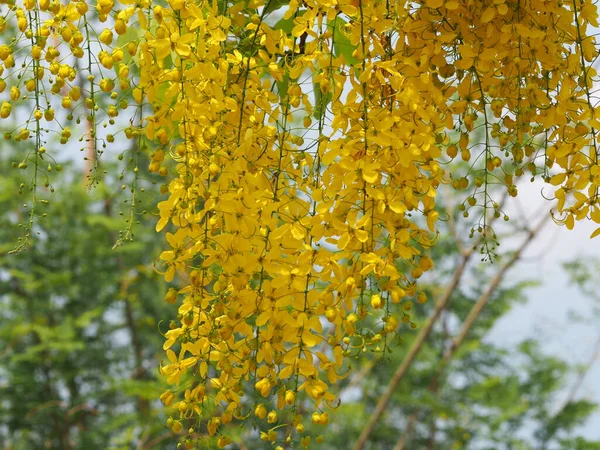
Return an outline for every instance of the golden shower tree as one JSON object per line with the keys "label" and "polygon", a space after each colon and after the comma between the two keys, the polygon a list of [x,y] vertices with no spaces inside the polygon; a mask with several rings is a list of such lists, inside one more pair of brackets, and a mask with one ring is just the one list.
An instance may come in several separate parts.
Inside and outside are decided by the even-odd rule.
{"label": "golden shower tree", "polygon": [[[326,425],[338,400],[330,387],[347,374],[347,360],[368,349],[385,352],[402,324],[416,327],[403,303],[427,300],[417,281],[434,263],[425,253],[435,243],[436,191],[445,182],[466,192],[462,212],[481,215],[473,233],[481,233],[483,256],[493,256],[495,237],[489,220],[505,216],[491,191],[501,185],[511,197],[517,195],[516,179],[522,175],[540,176],[554,187],[554,219],[572,229],[575,221],[588,218],[600,224],[598,197],[600,178],[594,63],[599,53],[590,28],[598,26],[596,8],[591,0],[409,0],[219,0],[115,1],[3,0],[0,28],[4,42],[0,47],[0,116],[15,127],[4,138],[30,142],[29,150],[14,166],[32,173],[23,248],[33,234],[36,217],[43,214],[35,193],[44,185],[51,187],[51,171],[59,169],[53,158],[73,138],[80,137],[97,166],[98,156],[122,134],[133,141],[130,226],[136,213],[136,183],[141,152],[152,150],[149,171],[167,177],[156,230],[167,229],[168,246],[159,258],[166,281],[181,280],[165,297],[179,308],[165,336],[166,359],[159,370],[174,387],[160,397],[180,414],[167,424],[183,436],[180,445],[193,449],[204,432],[215,437],[222,448],[230,443],[223,426],[236,419],[262,426],[261,438],[282,449],[291,443],[310,444],[303,421]],[[463,165],[447,165],[460,155]]]}

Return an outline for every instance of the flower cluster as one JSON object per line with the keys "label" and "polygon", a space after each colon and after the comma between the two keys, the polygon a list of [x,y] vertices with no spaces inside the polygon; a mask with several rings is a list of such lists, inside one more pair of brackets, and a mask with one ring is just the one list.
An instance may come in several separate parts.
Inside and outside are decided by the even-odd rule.
{"label": "flower cluster", "polygon": [[[33,91],[34,106],[24,127],[6,137],[36,142],[19,167],[33,159],[37,178],[45,155],[43,121],[55,120],[50,98],[53,94],[68,111],[81,103],[89,128],[86,135],[94,150],[100,149],[100,111],[111,125],[128,104],[127,91],[139,105],[125,135],[155,144],[148,171],[171,177],[160,204],[157,231],[167,228],[168,247],[159,258],[167,283],[178,277],[180,285],[169,290],[165,301],[178,304],[178,313],[165,334],[166,361],[159,370],[174,387],[160,397],[180,414],[167,423],[177,433],[188,427],[181,444],[192,449],[206,431],[222,448],[231,442],[222,426],[234,420],[250,420],[262,429],[261,438],[281,447],[290,442],[310,443],[303,421],[326,425],[337,400],[332,386],[347,374],[349,359],[367,350],[386,351],[402,323],[414,327],[410,314],[411,304],[427,300],[417,281],[434,264],[425,252],[435,243],[436,189],[443,183],[471,191],[462,208],[466,216],[472,207],[483,210],[477,232],[489,233],[488,214],[502,215],[489,186],[501,183],[512,197],[517,195],[516,178],[528,172],[556,186],[557,218],[572,229],[574,221],[588,217],[600,224],[596,103],[592,88],[598,74],[591,66],[599,51],[587,28],[598,25],[596,8],[591,1],[523,0],[431,0],[408,2],[381,0],[253,0],[245,1],[169,0],[165,3],[101,0],[96,3],[26,0],[22,6],[10,5],[0,25],[17,29],[13,42],[0,46],[1,91],[10,83],[10,96],[0,108],[2,118],[8,118],[15,103],[31,99],[20,90]],[[449,173],[444,166],[459,155],[470,166],[466,174]],[[67,126],[60,130],[60,143],[67,143],[72,132]]]}

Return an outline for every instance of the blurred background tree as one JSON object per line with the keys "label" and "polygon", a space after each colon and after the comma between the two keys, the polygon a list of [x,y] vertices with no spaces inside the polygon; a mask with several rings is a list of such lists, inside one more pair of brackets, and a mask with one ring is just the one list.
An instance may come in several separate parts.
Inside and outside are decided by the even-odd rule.
{"label": "blurred background tree", "polygon": [[163,339],[156,319],[167,315],[162,277],[154,272],[153,262],[161,245],[153,230],[153,218],[143,216],[135,241],[113,249],[119,230],[124,229],[124,219],[112,208],[127,195],[109,181],[90,191],[86,191],[84,176],[75,166],[63,169],[55,194],[41,193],[50,201],[45,207],[46,216],[38,221],[35,230],[39,235],[30,249],[15,255],[8,255],[19,235],[20,198],[14,195],[14,188],[20,184],[17,171],[8,171],[0,177],[0,207],[3,225],[0,229],[0,413],[0,448],[17,450],[50,449],[63,450],[92,449],[169,448],[158,443],[172,436],[166,427],[163,406],[156,400],[162,388],[157,371]]}

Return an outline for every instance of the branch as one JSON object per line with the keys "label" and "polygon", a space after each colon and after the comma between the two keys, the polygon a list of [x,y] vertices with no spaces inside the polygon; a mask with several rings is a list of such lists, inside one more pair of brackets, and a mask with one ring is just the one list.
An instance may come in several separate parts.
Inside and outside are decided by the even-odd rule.
{"label": "branch", "polygon": [[369,437],[382,415],[399,383],[403,379],[415,358],[420,351],[424,343],[428,337],[434,325],[437,321],[441,313],[446,307],[463,274],[474,251],[475,246],[463,253],[461,262],[456,270],[452,279],[445,292],[436,304],[433,312],[422,329],[402,362],[392,377],[383,396],[380,398],[367,425],[363,430],[359,438],[354,447],[354,450],[362,450]]}
{"label": "branch", "polygon": [[539,232],[548,222],[547,217],[543,217],[533,229],[530,229],[525,240],[517,250],[504,265],[491,282],[486,291],[480,297],[471,309],[464,322],[458,334],[453,340],[451,345],[447,350],[444,356],[443,364],[447,364],[454,355],[456,351],[462,344],[468,333],[490,298],[493,293],[498,287],[509,269],[519,260],[524,251],[534,239]]}
{"label": "branch", "polygon": [[[438,392],[441,385],[439,380],[443,374],[444,369],[455,355],[457,350],[463,343],[468,333],[479,316],[493,293],[498,287],[504,278],[509,269],[520,259],[524,251],[535,238],[542,228],[549,222],[547,217],[543,217],[533,229],[530,229],[524,241],[521,245],[514,253],[492,280],[488,287],[475,303],[471,309],[458,333],[452,341],[451,346],[446,350],[442,361],[439,366],[439,370],[434,376],[429,384],[428,389],[434,392]],[[402,450],[409,434],[412,427],[410,420],[404,433],[397,443],[394,450]],[[415,412],[411,418],[416,416]]]}
{"label": "branch", "polygon": [[417,411],[410,415],[406,426],[405,431],[397,442],[393,450],[403,450],[407,440],[407,438],[411,433],[417,418]]}
{"label": "branch", "polygon": [[[354,447],[354,450],[362,450],[370,435],[381,417],[391,398],[396,388],[407,372],[431,332],[441,313],[447,306],[478,244],[477,243],[461,253],[461,261],[443,295],[436,304],[433,312],[419,333],[408,353],[392,377],[384,394],[380,399],[367,425],[363,430],[357,442]],[[500,203],[503,204],[507,197],[505,194]]]}

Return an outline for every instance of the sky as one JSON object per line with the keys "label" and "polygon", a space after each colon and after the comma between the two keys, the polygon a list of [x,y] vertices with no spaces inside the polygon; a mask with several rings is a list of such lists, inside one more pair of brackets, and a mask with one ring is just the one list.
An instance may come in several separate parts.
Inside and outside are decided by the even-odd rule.
{"label": "sky", "polygon": [[[514,306],[511,311],[498,322],[487,339],[499,345],[508,347],[527,338],[537,338],[542,344],[542,349],[572,364],[588,363],[593,354],[592,348],[600,333],[600,317],[588,324],[570,320],[571,311],[590,319],[592,301],[581,293],[576,286],[570,285],[568,275],[562,267],[563,263],[576,259],[584,260],[592,256],[600,258],[600,237],[590,240],[590,235],[599,226],[585,220],[577,223],[573,230],[551,223],[546,226],[540,235],[525,252],[522,259],[510,273],[509,277],[540,280],[540,286],[528,289],[527,301]],[[519,195],[511,200],[509,209],[516,213],[519,208],[528,213],[542,211],[547,214],[553,206],[552,202],[543,199],[541,189],[547,197],[552,194],[550,187],[539,180],[534,183],[524,182],[519,187]],[[586,398],[600,403],[600,355],[596,355],[596,362],[578,389],[577,398]],[[587,438],[600,440],[600,411],[596,411],[582,430]],[[558,409],[568,394],[565,390],[557,401]]]}

